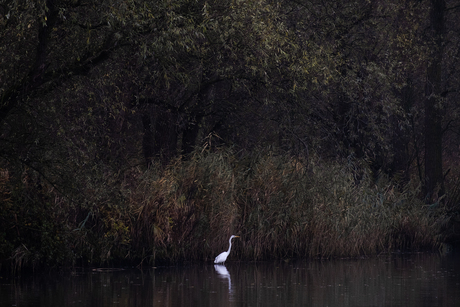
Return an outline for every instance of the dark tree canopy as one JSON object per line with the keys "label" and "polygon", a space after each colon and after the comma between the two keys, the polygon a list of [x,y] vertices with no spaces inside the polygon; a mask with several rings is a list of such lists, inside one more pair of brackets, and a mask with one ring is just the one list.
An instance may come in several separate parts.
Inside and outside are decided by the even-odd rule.
{"label": "dark tree canopy", "polygon": [[443,181],[442,152],[456,146],[455,137],[457,122],[457,87],[458,43],[455,19],[460,12],[456,1],[280,1],[238,1],[226,0],[204,1],[50,1],[4,1],[1,5],[1,98],[0,113],[2,157],[11,162],[29,163],[44,173],[53,172],[46,163],[85,165],[99,159],[111,165],[132,165],[143,161],[148,164],[158,159],[164,164],[176,156],[191,153],[210,134],[218,135],[220,143],[250,151],[260,147],[272,146],[296,155],[318,155],[328,159],[352,156],[368,161],[375,172],[402,173],[407,180],[413,174],[427,181],[427,190],[432,192]]}

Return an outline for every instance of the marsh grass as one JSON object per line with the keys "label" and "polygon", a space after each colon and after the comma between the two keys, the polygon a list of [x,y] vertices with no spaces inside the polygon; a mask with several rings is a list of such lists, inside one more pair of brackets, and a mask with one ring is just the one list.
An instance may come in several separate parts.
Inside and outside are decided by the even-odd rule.
{"label": "marsh grass", "polygon": [[402,250],[436,249],[442,241],[440,232],[445,215],[442,207],[430,208],[418,199],[418,187],[410,183],[402,188],[382,176],[376,183],[365,170],[350,163],[346,164],[313,162],[307,164],[302,160],[290,157],[266,154],[239,160],[230,152],[202,152],[196,153],[190,161],[178,160],[162,172],[154,168],[146,172],[140,180],[140,184],[130,200],[130,205],[136,213],[132,236],[138,249],[143,246],[143,250],[153,258],[174,261],[181,259],[209,259],[227,248],[228,237],[232,234],[240,235],[241,239],[236,242],[232,257],[257,260],[274,258],[360,256]]}
{"label": "marsh grass", "polygon": [[[133,192],[130,201],[130,206],[135,214],[133,222],[133,236],[135,248],[142,248],[143,258],[148,257],[163,259],[202,259],[210,256],[212,250],[216,249],[216,235],[225,236],[235,229],[238,212],[233,196],[236,191],[234,187],[235,179],[230,165],[225,155],[213,155],[197,156],[186,162],[179,159],[163,171],[153,167],[144,174],[137,189]],[[152,249],[150,256],[147,251],[151,245]]]}
{"label": "marsh grass", "polygon": [[72,199],[60,196],[51,186],[43,184],[39,195],[32,184],[23,184],[19,190],[4,174],[0,183],[3,210],[0,215],[3,222],[0,237],[0,244],[4,249],[2,259],[8,256],[15,268],[44,265],[114,265],[125,262],[141,265],[188,260],[211,260],[228,247],[228,239],[232,234],[239,235],[229,259],[259,260],[316,257],[352,257],[397,251],[431,250],[439,247],[445,240],[445,232],[452,220],[451,211],[444,203],[427,205],[421,201],[419,187],[413,181],[403,186],[382,176],[376,182],[365,167],[351,161],[327,162],[310,158],[308,163],[300,158],[261,152],[257,154],[241,156],[229,150],[211,151],[196,151],[189,159],[177,159],[167,166],[153,165],[147,170],[133,168],[121,176],[101,167],[98,181],[90,176],[86,179],[76,178],[80,193]]}
{"label": "marsh grass", "polygon": [[385,178],[381,178],[377,183],[373,183],[369,175],[363,174],[358,182],[351,166],[311,164],[307,167],[299,161],[290,159],[284,160],[277,157],[270,157],[258,166],[249,183],[250,197],[245,202],[244,206],[249,213],[241,225],[242,233],[246,233],[247,245],[243,250],[255,259],[270,257],[321,257],[354,256],[404,249],[410,250],[426,248],[435,248],[438,243],[435,235],[439,230],[439,222],[417,198],[417,188],[409,186],[401,192]]}

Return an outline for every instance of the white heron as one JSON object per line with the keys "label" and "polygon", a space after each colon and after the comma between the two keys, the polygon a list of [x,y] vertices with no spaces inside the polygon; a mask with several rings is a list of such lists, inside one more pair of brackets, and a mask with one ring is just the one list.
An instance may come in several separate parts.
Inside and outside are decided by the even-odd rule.
{"label": "white heron", "polygon": [[231,246],[232,246],[231,240],[236,237],[240,237],[238,236],[232,235],[229,240],[229,246],[228,251],[224,252],[223,252],[216,257],[214,263],[224,263],[226,260],[231,250]]}

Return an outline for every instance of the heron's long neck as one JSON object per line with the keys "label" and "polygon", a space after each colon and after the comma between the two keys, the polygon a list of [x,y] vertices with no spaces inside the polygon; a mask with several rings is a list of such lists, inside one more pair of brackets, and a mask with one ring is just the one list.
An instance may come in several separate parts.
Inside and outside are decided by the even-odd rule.
{"label": "heron's long neck", "polygon": [[231,242],[232,238],[230,238],[229,241],[229,248],[227,252],[230,253],[231,248],[232,244]]}

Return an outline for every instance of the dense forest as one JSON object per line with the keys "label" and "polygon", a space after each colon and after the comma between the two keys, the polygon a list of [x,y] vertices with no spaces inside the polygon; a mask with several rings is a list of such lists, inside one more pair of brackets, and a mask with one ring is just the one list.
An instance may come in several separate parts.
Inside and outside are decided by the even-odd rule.
{"label": "dense forest", "polygon": [[1,0],[0,11],[0,269],[13,269],[84,265],[148,264],[189,260],[210,260],[222,250],[231,234],[241,235],[230,258],[258,260],[272,258],[353,256],[408,250],[443,250],[460,239],[460,1],[456,0],[83,0]]}

